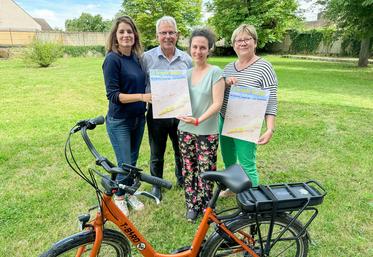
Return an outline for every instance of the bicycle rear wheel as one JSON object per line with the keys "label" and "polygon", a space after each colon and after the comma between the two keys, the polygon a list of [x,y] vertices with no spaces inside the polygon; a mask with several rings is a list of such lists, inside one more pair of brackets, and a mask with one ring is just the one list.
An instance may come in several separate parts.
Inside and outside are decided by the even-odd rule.
{"label": "bicycle rear wheel", "polygon": [[[84,257],[89,256],[92,249],[95,238],[95,231],[85,231],[73,235],[60,241],[54,245],[53,245],[51,249],[39,256],[42,257],[73,257],[77,256],[78,251],[82,252],[80,256]],[[115,257],[129,257],[131,252],[130,247],[128,241],[124,236],[124,235],[117,231],[108,229],[104,229],[103,238],[99,254],[96,256]]]}
{"label": "bicycle rear wheel", "polygon": [[[301,237],[295,238],[302,230],[302,225],[299,221],[295,221],[284,234],[279,241],[272,246],[269,255],[271,257],[306,257],[308,252],[308,240],[306,232]],[[202,256],[207,257],[239,256],[241,257],[250,256],[242,247],[232,240],[223,238],[215,231],[210,237],[202,250]],[[240,219],[228,225],[228,228],[240,239],[245,242],[245,234],[252,234],[253,231],[257,231],[255,218],[249,219]],[[288,224],[291,221],[292,217],[285,215],[276,217],[272,235],[271,244]],[[269,217],[259,217],[258,220],[262,238],[261,239],[264,246],[266,242],[271,218]],[[257,234],[254,238],[256,243],[250,247],[260,256],[267,256],[267,255],[260,255],[260,247],[261,241]]]}

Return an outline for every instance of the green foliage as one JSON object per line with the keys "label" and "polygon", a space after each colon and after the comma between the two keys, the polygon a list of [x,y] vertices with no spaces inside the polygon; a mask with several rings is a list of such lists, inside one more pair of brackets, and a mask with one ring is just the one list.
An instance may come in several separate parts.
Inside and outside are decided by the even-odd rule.
{"label": "green foliage", "polygon": [[337,24],[337,27],[343,35],[353,35],[354,38],[361,40],[361,44],[359,56],[359,61],[358,65],[363,67],[368,65],[368,58],[371,52],[370,46],[370,42],[373,37],[373,0],[322,0],[326,6],[326,17],[328,18]]}
{"label": "green foliage", "polygon": [[43,42],[35,39],[25,51],[24,57],[27,62],[35,63],[39,65],[41,67],[48,67],[60,57],[62,57],[62,47],[60,44],[49,42]]}
{"label": "green foliage", "polygon": [[342,36],[341,53],[345,56],[351,56],[355,57],[359,56],[360,49],[361,43],[361,39],[354,37],[354,35],[350,33],[345,32]]}
{"label": "green foliage", "polygon": [[65,27],[66,31],[71,32],[100,32],[109,31],[113,22],[110,20],[103,20],[102,16],[100,15],[96,15],[94,16],[88,13],[83,12],[79,18],[71,19],[72,20],[68,19],[65,21]]}
{"label": "green foliage", "polygon": [[256,1],[236,0],[227,1],[225,0],[214,0],[207,4],[208,10],[214,14],[207,22],[214,27],[219,37],[225,39],[226,44],[229,43],[233,30],[243,23],[247,23],[255,26],[258,34],[258,47],[262,48],[266,43],[273,42],[278,42],[282,40],[287,30],[296,26],[299,20],[295,14],[297,7],[297,2],[294,0],[286,0],[282,1],[274,0],[260,0]]}
{"label": "green foliage", "polygon": [[171,16],[175,18],[180,35],[185,37],[189,35],[190,28],[196,25],[199,25],[201,20],[202,0],[162,0],[158,1],[150,0],[124,0],[122,6],[123,8],[120,13],[130,15],[135,21],[141,33],[141,40],[146,48],[151,45],[157,45],[156,38],[156,21],[164,15]]}
{"label": "green foliage", "polygon": [[355,36],[361,39],[364,37],[373,37],[373,0],[367,0],[364,1],[360,0],[325,0],[326,8],[326,17],[336,23],[338,28],[343,32],[348,34],[352,32]]}
{"label": "green foliage", "polygon": [[105,47],[103,46],[98,45],[96,46],[63,46],[63,52],[69,56],[74,57],[79,57],[84,56],[95,55],[99,54],[103,56],[105,55]]}
{"label": "green foliage", "polygon": [[359,55],[361,41],[357,39],[345,38],[344,38],[341,45],[341,54],[344,56],[351,56],[355,57]]}
{"label": "green foliage", "polygon": [[292,41],[290,49],[291,52],[296,53],[314,53],[318,47],[322,40],[323,36],[323,34],[319,31],[315,30],[311,30],[306,32],[302,32],[292,31],[290,35]]}
{"label": "green foliage", "polygon": [[324,46],[329,47],[338,39],[338,34],[337,34],[335,29],[330,27],[326,27],[324,28],[320,28],[319,30],[323,35],[322,41],[324,45]]}
{"label": "green foliage", "polygon": [[322,28],[320,29],[314,29],[306,31],[298,31],[294,30],[290,32],[290,37],[292,41],[290,48],[290,51],[294,53],[307,53],[305,54],[315,53],[321,42],[323,43],[325,47],[330,47],[337,38],[335,29],[331,28]]}

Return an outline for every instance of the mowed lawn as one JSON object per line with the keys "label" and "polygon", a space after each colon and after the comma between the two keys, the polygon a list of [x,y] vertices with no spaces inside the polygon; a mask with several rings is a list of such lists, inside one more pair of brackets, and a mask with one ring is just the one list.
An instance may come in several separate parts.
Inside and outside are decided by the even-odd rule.
{"label": "mowed lawn", "polygon": [[[270,144],[258,147],[257,163],[262,183],[294,182],[315,179],[324,185],[328,192],[324,202],[319,208],[319,215],[309,229],[312,240],[309,257],[373,256],[373,88],[373,68],[359,69],[353,64],[345,64],[286,59],[276,56],[265,56],[273,64],[279,79],[279,108],[276,133]],[[0,256],[37,256],[53,243],[77,231],[77,217],[96,204],[94,191],[68,168],[63,155],[64,142],[70,128],[79,120],[106,114],[107,106],[101,68],[103,58],[67,58],[60,60],[50,68],[26,67],[20,59],[0,60]],[[135,223],[157,250],[167,253],[174,249],[190,244],[197,226],[187,223],[184,218],[185,211],[183,190],[175,188],[165,192],[163,204],[157,206],[145,198],[146,210],[132,215]],[[98,150],[110,159],[115,160],[104,125],[89,133]],[[93,166],[93,160],[80,137],[78,133],[71,140],[76,156],[84,168]],[[146,131],[137,165],[148,171],[149,149]],[[166,156],[165,177],[174,183],[172,150],[169,145]],[[223,67],[234,58],[211,58],[210,62]],[[220,206],[234,206],[234,198],[221,201]],[[219,169],[224,168],[219,155]],[[141,188],[148,190],[151,186],[143,184]]]}

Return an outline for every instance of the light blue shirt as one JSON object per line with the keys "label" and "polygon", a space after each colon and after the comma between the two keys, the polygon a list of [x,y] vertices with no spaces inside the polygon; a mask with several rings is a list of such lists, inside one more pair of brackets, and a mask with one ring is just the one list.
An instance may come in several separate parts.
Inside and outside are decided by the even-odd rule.
{"label": "light blue shirt", "polygon": [[[211,66],[205,76],[196,84],[192,86],[192,69],[188,70],[188,79],[189,91],[191,99],[192,116],[196,118],[200,117],[202,114],[206,112],[213,102],[213,88],[216,84],[222,77],[222,71],[219,67],[215,66]],[[187,132],[198,135],[205,135],[218,134],[218,113],[215,113],[206,120],[201,123],[197,126],[180,121],[178,127],[179,130]]]}
{"label": "light blue shirt", "polygon": [[147,85],[146,92],[151,92],[150,86],[149,75],[149,69],[172,70],[187,70],[192,68],[192,60],[190,56],[186,53],[176,48],[174,56],[171,60],[167,59],[162,51],[160,45],[144,53],[143,57],[143,61],[144,67],[147,73]]}

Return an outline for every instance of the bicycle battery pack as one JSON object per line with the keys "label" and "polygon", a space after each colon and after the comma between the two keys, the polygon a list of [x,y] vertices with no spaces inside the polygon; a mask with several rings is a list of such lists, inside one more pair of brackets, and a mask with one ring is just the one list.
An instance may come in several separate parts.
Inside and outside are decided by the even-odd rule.
{"label": "bicycle battery pack", "polygon": [[262,186],[251,188],[247,191],[237,194],[237,202],[242,211],[247,212],[265,212],[272,211],[275,201],[277,211],[290,211],[299,210],[306,206],[313,206],[321,204],[326,193],[326,191],[322,188],[320,184],[315,181],[309,181],[304,183],[275,184]]}

